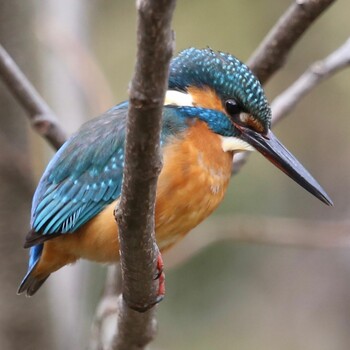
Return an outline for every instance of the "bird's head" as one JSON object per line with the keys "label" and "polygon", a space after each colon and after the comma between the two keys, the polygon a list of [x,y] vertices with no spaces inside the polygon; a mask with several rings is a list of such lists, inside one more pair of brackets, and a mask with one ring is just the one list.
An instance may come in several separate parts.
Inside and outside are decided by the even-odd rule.
{"label": "bird's head", "polygon": [[231,55],[223,52],[216,52],[210,49],[200,49],[190,48],[181,52],[171,63],[168,89],[165,100],[165,105],[175,106],[188,116],[197,117],[207,123],[208,127],[222,138],[223,151],[233,151],[256,150],[304,188],[329,206],[333,204],[330,198],[318,183],[287,149],[283,146],[270,130],[271,124],[271,110],[263,89],[260,83],[247,66]]}

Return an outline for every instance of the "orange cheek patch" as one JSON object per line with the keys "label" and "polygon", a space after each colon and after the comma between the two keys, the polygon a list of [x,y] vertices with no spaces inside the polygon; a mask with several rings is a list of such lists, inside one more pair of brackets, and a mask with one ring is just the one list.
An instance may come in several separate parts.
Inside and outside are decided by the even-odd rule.
{"label": "orange cheek patch", "polygon": [[215,91],[208,87],[198,88],[200,87],[190,87],[189,86],[188,91],[191,95],[193,100],[193,104],[196,106],[206,108],[220,111],[225,112],[221,99],[218,96]]}
{"label": "orange cheek patch", "polygon": [[258,132],[261,133],[264,131],[264,128],[260,122],[253,117],[249,116],[246,121],[246,124],[253,129]]}

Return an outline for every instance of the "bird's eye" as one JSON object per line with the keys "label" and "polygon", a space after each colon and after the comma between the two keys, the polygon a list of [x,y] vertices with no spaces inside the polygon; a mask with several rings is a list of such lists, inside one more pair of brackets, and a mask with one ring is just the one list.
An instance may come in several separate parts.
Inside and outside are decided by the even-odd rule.
{"label": "bird's eye", "polygon": [[230,99],[225,102],[225,104],[226,110],[228,114],[232,117],[238,117],[239,115],[242,111],[241,107],[238,104],[235,100],[231,99]]}
{"label": "bird's eye", "polygon": [[262,133],[265,131],[265,130],[261,122],[254,117],[245,112],[241,106],[234,100],[232,99],[228,99],[230,100],[226,100],[225,105],[226,110],[231,119],[236,126],[238,125],[240,126],[247,127],[257,132]]}

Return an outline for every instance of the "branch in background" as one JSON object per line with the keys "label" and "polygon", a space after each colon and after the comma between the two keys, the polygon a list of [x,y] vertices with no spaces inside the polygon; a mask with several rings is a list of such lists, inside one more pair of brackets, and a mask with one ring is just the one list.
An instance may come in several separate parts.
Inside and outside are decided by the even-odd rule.
{"label": "branch in background", "polygon": [[[344,44],[326,58],[311,65],[309,69],[303,74],[288,88],[271,103],[272,115],[272,124],[273,126],[289,114],[302,99],[305,95],[318,86],[323,81],[330,78],[341,69],[347,68],[350,64],[350,38]],[[233,170],[233,175],[238,173],[247,161],[249,156],[249,152],[243,152],[238,154],[234,157]]]}
{"label": "branch in background", "polygon": [[331,77],[340,70],[345,68],[350,65],[350,37],[343,45],[323,60],[316,62],[309,67],[293,84],[277,97],[274,100],[271,106],[272,110],[273,122],[275,124],[292,111],[298,102],[299,103],[303,97],[319,84],[323,81]]}
{"label": "branch in background", "polygon": [[49,107],[41,97],[16,64],[0,44],[0,75],[9,89],[17,100],[27,113],[32,126],[39,134],[41,134],[56,150],[63,144],[66,139],[65,134],[59,125],[56,117]]}
{"label": "branch in background", "polygon": [[[173,35],[171,29],[171,20],[175,5],[175,0],[138,0],[137,5],[138,14],[137,49],[137,61],[129,95],[130,101],[126,138],[125,153],[125,163],[120,203],[114,212],[118,223],[121,259],[123,295],[119,299],[119,310],[117,330],[112,349],[144,349],[153,338],[155,333],[155,308],[151,306],[156,303],[158,291],[158,280],[154,280],[159,252],[156,244],[154,230],[154,214],[157,180],[161,169],[160,142],[161,118],[164,98],[167,87],[169,65],[173,48]],[[142,313],[134,310],[148,310]]]}
{"label": "branch in background", "polygon": [[270,31],[250,58],[247,64],[254,73],[263,84],[279,69],[283,66],[290,51],[298,40],[309,27],[335,0],[295,0],[294,2],[280,18],[274,27]]}
{"label": "branch in background", "polygon": [[109,349],[111,344],[112,344],[118,318],[118,314],[119,296],[121,292],[122,281],[120,265],[116,264],[108,267],[104,291],[103,292],[98,305],[96,309],[91,329],[90,340],[88,346],[88,350],[94,350]]}
{"label": "branch in background", "polygon": [[243,216],[218,216],[208,220],[197,228],[166,254],[165,258],[167,267],[173,267],[183,263],[203,249],[215,243],[227,241],[246,243],[276,245],[285,247],[314,248],[343,248],[350,247],[350,221],[336,222],[314,221],[310,221],[299,219]]}

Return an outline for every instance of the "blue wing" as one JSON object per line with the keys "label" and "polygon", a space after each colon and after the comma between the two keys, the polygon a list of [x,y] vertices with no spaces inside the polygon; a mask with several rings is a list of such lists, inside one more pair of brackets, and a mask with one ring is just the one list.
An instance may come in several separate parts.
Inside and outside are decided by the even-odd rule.
{"label": "blue wing", "polygon": [[[26,239],[25,247],[30,247],[61,234],[75,231],[120,196],[124,161],[124,148],[127,108],[129,104],[123,103],[113,108],[101,116],[83,125],[81,129],[65,143],[52,159],[41,179],[33,198],[31,222],[32,228]],[[161,138],[163,144],[167,141],[169,136],[177,134],[186,127],[186,120],[172,108],[165,108],[163,115],[163,126]]]}
{"label": "blue wing", "polygon": [[[87,123],[60,148],[49,164],[38,186],[33,198],[31,223],[33,232],[43,235],[72,232],[76,230],[112,202],[120,195],[124,160],[124,152],[125,128],[127,109],[127,104],[125,103],[113,108],[100,117]],[[28,242],[31,237],[26,237]]]}

